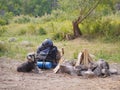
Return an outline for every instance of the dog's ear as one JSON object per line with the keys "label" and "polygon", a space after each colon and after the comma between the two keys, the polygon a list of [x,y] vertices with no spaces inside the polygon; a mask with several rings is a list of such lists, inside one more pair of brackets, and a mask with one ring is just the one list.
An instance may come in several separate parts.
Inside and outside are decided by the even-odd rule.
{"label": "dog's ear", "polygon": [[35,57],[35,53],[33,51],[32,53],[28,53],[27,58],[28,62],[34,62]]}

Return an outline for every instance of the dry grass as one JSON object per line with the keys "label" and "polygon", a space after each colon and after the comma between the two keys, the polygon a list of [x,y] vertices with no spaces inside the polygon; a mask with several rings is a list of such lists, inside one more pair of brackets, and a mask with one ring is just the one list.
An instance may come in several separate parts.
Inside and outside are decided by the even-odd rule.
{"label": "dry grass", "polygon": [[[87,50],[92,54],[96,56],[96,59],[101,58],[109,60],[110,62],[114,61],[118,61],[119,62],[119,56],[120,50],[119,46],[120,44],[118,43],[104,43],[97,40],[95,41],[89,41],[85,39],[77,38],[79,39],[71,40],[73,41],[59,42],[55,44],[59,47],[64,47],[65,49],[65,56],[68,60],[69,59],[77,58],[78,53],[85,49],[89,49]],[[116,57],[117,55],[118,57]]]}
{"label": "dry grass", "polygon": [[[73,59],[77,59],[77,57],[78,53],[85,49],[89,49],[87,50],[92,54],[96,56],[96,60],[100,58],[102,58],[110,62],[120,62],[120,49],[119,45],[120,47],[120,42],[112,43],[105,43],[98,40],[98,39],[90,41],[86,39],[82,38],[77,38],[79,39],[75,39],[70,41],[54,41],[54,43],[58,48],[62,48],[62,46],[65,50],[65,58],[69,60]],[[37,48],[42,42],[45,38],[49,38],[51,36],[47,35],[43,36],[25,35],[26,36],[22,35],[24,36],[16,36],[17,40],[16,42],[8,42],[8,39],[11,37],[3,36],[5,37],[0,37],[0,40],[5,42],[6,46],[10,47],[8,49],[8,50],[2,53],[3,52],[0,52],[0,56],[4,56],[17,59],[21,59],[24,60],[27,54],[27,53],[31,52],[36,51]],[[25,47],[20,44],[23,41],[28,41],[32,43],[32,46]]]}

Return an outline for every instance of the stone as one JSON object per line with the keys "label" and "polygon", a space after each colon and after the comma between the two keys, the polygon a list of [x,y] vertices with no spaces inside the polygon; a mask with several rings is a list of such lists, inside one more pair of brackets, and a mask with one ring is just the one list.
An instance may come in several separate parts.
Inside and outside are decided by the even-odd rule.
{"label": "stone", "polygon": [[0,41],[0,45],[4,45],[6,43],[4,41]]}
{"label": "stone", "polygon": [[14,42],[18,40],[14,37],[10,37],[12,38],[9,38],[8,42],[9,41],[10,42]]}
{"label": "stone", "polygon": [[82,75],[86,78],[91,78],[95,77],[94,71],[93,73],[89,68],[87,71],[82,72]]}
{"label": "stone", "polygon": [[60,65],[60,72],[63,73],[67,73],[68,74],[77,76],[77,75],[75,71],[73,66],[71,65],[67,65],[64,64]]}
{"label": "stone", "polygon": [[118,74],[118,71],[115,69],[109,69],[110,74]]}

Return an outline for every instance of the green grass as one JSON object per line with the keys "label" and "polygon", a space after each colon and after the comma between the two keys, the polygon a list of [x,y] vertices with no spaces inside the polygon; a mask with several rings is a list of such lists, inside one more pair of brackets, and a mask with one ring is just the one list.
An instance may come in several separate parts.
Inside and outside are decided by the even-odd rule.
{"label": "green grass", "polygon": [[[57,41],[53,40],[54,44],[55,45],[59,48],[62,48],[62,46],[65,50],[65,58],[69,60],[74,59],[76,59],[79,52],[85,49],[88,49],[89,53],[90,53],[96,56],[96,60],[100,58],[102,58],[110,62],[120,62],[120,50],[119,45],[120,47],[120,42],[114,43],[105,43],[97,40],[97,39],[93,41],[88,41],[87,39],[81,38],[79,38],[74,40],[68,41]],[[17,36],[17,41],[13,42],[8,42],[8,39],[11,37],[0,37],[0,41],[4,41],[5,42],[5,46],[7,46],[7,48],[4,52],[0,52],[0,56],[3,57],[3,56],[11,58],[25,60],[27,53],[31,52],[35,52],[37,48],[42,42],[45,38],[47,38],[52,37],[48,35],[38,36],[33,35],[29,35],[27,36]],[[28,47],[21,45],[22,40],[23,41],[28,41],[32,43],[32,46],[28,46]]]}
{"label": "green grass", "polygon": [[97,59],[102,58],[110,62],[120,62],[120,49],[119,45],[120,47],[120,42],[114,43],[105,43],[98,40],[97,39],[93,41],[89,41],[85,39],[81,38],[78,38],[80,39],[76,39],[71,41],[67,41],[60,43],[62,42],[57,43],[58,46],[66,48],[65,49],[65,57],[70,59],[77,58],[77,54],[81,51],[85,50],[83,49],[88,49],[89,53],[90,53],[96,56],[96,60],[99,60]]}
{"label": "green grass", "polygon": [[[72,33],[72,24],[71,22],[66,20],[61,22],[51,21],[43,23],[41,20],[41,23],[39,18],[39,21],[36,23],[33,22],[21,24],[16,23],[12,23],[8,25],[4,26],[0,26],[0,41],[4,41],[4,45],[0,45],[0,57],[6,57],[10,58],[17,59],[25,60],[27,53],[31,52],[35,52],[37,48],[42,42],[45,38],[49,38],[53,40],[54,44],[59,48],[62,48],[62,46],[65,50],[65,58],[69,60],[73,59],[77,59],[78,53],[85,49],[88,49],[89,53],[90,53],[96,56],[96,60],[99,60],[97,59],[102,58],[110,62],[120,62],[120,38],[116,40],[116,39],[102,37],[98,37],[95,39],[91,38],[90,36],[86,37],[84,36],[80,38],[69,41],[64,41],[66,40],[60,41],[64,35],[65,34]],[[22,45],[20,44],[24,41],[28,41],[33,45],[27,46]],[[15,37],[17,40],[14,42],[9,42],[9,40],[11,37]],[[57,36],[57,34],[60,34],[61,32],[62,36]],[[32,18],[32,19],[36,21],[36,19]],[[53,39],[54,36],[54,41]]]}

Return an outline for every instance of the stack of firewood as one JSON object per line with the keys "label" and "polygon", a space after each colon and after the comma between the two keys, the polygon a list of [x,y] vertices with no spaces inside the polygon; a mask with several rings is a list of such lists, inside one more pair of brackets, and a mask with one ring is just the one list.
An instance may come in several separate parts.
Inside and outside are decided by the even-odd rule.
{"label": "stack of firewood", "polygon": [[[90,54],[89,54],[87,49],[85,49],[85,50],[79,53],[77,62],[76,62],[75,66],[83,65],[89,68],[90,63],[94,62],[93,61]],[[54,73],[57,73],[60,68],[60,66],[65,60],[63,56],[62,56],[58,64],[54,70],[53,69]]]}
{"label": "stack of firewood", "polygon": [[92,59],[90,54],[89,54],[87,49],[85,49],[85,50],[79,53],[78,58],[78,59],[75,66],[82,65],[86,65],[84,66],[89,67],[89,64],[93,62],[93,59]]}
{"label": "stack of firewood", "polygon": [[97,76],[100,77],[106,77],[111,75],[112,74],[117,74],[117,70],[115,69],[111,70],[113,69],[110,69],[108,62],[104,61],[106,60],[100,59],[96,62],[94,61],[94,57],[93,57],[94,55],[89,54],[87,49],[83,50],[83,51],[79,53],[77,62],[75,64],[71,63],[68,61],[66,62],[64,58],[62,56],[58,64],[54,70],[54,73],[57,73],[59,71],[62,73],[67,73],[71,75],[84,76],[86,78],[92,78]]}

